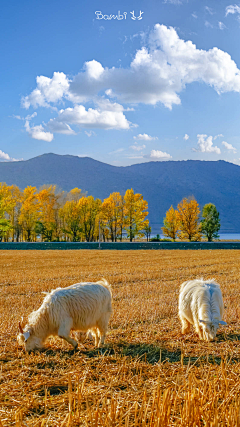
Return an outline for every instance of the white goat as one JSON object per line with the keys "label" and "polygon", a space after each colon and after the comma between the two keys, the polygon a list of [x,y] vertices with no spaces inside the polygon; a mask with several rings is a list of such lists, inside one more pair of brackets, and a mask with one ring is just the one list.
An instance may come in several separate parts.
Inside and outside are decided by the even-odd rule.
{"label": "white goat", "polygon": [[95,283],[83,283],[75,284],[66,288],[58,288],[47,294],[40,308],[36,311],[32,312],[28,318],[28,322],[23,329],[19,321],[20,332],[17,338],[19,343],[25,345],[25,350],[28,351],[42,347],[45,340],[51,335],[56,335],[64,339],[76,349],[79,343],[69,336],[71,330],[81,331],[85,332],[92,328],[93,331],[98,331],[94,333],[95,341],[95,345],[99,346],[104,344],[109,319],[112,309],[111,303],[112,301],[111,287],[105,279]]}
{"label": "white goat", "polygon": [[220,325],[227,325],[227,322],[222,321],[223,311],[223,303],[222,294],[219,285],[212,280],[208,281],[204,281],[202,278],[185,282],[181,285],[179,299],[179,315],[182,325],[182,334],[189,332],[190,324],[194,325],[195,329],[199,336],[199,338],[208,341],[213,340],[216,336],[217,331]]}

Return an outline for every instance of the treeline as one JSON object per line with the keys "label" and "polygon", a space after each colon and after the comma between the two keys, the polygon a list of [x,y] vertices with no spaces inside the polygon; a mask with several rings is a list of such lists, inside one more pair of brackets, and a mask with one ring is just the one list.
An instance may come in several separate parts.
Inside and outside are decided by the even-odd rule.
{"label": "treeline", "polygon": [[206,204],[201,211],[198,202],[193,197],[185,198],[178,204],[177,209],[175,210],[172,205],[166,213],[166,217],[164,219],[164,227],[162,227],[162,231],[165,236],[169,237],[175,241],[177,237],[181,240],[198,241],[204,236],[208,241],[212,241],[215,238],[219,238],[218,232],[220,229],[220,224],[219,213],[217,210],[215,205],[211,203]]}
{"label": "treeline", "polygon": [[101,200],[85,194],[78,188],[74,188],[70,192],[58,191],[55,185],[43,186],[39,189],[29,186],[22,191],[15,185],[9,186],[4,183],[0,183],[0,241],[59,241],[85,241],[90,242],[98,240],[100,234],[102,240],[121,241],[125,232],[131,241],[136,237],[142,236],[149,227],[149,223],[146,218],[148,214],[148,205],[141,194],[135,193],[132,189],[128,189],[124,195],[114,192],[102,202]]}

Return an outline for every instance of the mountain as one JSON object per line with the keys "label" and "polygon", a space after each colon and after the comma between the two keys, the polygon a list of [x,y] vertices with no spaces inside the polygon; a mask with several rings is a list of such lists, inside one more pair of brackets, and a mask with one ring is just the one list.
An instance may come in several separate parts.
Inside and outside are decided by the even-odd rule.
{"label": "mountain", "polygon": [[5,182],[9,185],[16,184],[22,189],[29,185],[38,187],[44,184],[56,184],[62,189],[68,191],[76,186],[96,197],[103,199],[109,196],[111,192],[118,191],[123,194],[128,188],[133,188],[135,192],[140,192],[148,202],[149,208],[149,220],[155,232],[159,232],[165,213],[172,204],[175,208],[183,197],[194,196],[202,208],[204,204],[211,202],[215,204],[220,213],[221,223],[221,232],[240,232],[239,218],[240,208],[240,166],[223,161],[197,161],[193,160],[181,161],[150,162],[124,167],[112,166],[87,157],[82,158],[68,155],[58,155],[50,153],[39,156],[26,161],[0,163],[0,182]]}

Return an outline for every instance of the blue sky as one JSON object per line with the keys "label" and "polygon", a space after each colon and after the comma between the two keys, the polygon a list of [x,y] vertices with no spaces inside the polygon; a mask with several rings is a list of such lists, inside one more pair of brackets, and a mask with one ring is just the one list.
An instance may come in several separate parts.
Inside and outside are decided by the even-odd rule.
{"label": "blue sky", "polygon": [[190,159],[213,160],[221,159],[240,164],[240,9],[240,4],[229,1],[170,0],[126,1],[119,2],[74,0],[64,1],[14,1],[2,4],[0,17],[1,93],[0,118],[1,122],[0,161],[25,160],[48,152],[86,156],[115,165],[127,165],[149,161],[182,160]]}

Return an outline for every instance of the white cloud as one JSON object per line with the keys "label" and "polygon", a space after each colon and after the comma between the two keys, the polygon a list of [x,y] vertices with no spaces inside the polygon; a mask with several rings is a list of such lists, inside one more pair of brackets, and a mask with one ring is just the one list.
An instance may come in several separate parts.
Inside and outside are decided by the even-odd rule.
{"label": "white cloud", "polygon": [[100,91],[104,91],[109,97],[114,96],[123,103],[142,103],[154,105],[159,102],[171,109],[173,105],[179,105],[181,101],[179,95],[186,85],[195,82],[203,82],[213,87],[219,94],[231,91],[240,92],[240,72],[229,54],[215,47],[209,50],[199,49],[190,40],[186,41],[180,39],[175,29],[164,25],[156,24],[150,34],[147,47],[143,47],[137,51],[129,67],[125,68],[105,68],[98,62],[94,60],[86,63],[82,71],[71,80],[63,73],[54,73],[53,79],[42,76],[37,78],[37,86],[31,94],[24,98],[23,105],[27,108],[31,105],[36,106],[46,106],[66,99],[75,103],[79,103],[94,100]]}
{"label": "white cloud", "polygon": [[159,138],[157,137],[153,137],[145,133],[143,134],[137,134],[139,135],[132,137],[136,140],[142,140],[147,141],[156,140]]}
{"label": "white cloud", "polygon": [[9,156],[10,155],[6,153],[1,150],[0,151],[0,161],[18,161],[23,159],[16,159]]}
{"label": "white cloud", "polygon": [[220,30],[224,30],[226,27],[226,25],[220,21],[219,20],[218,25]]}
{"label": "white cloud", "polygon": [[48,142],[50,142],[52,141],[54,136],[53,135],[52,133],[48,132],[45,131],[42,125],[34,126],[30,127],[29,121],[26,121],[25,126],[26,130],[30,136],[34,139],[41,140]]}
{"label": "white cloud", "polygon": [[79,127],[90,128],[115,129],[130,129],[130,122],[126,118],[122,111],[103,111],[95,109],[89,108],[87,111],[83,105],[78,105],[73,108],[68,108],[64,110],[60,110],[57,118],[52,120],[52,123],[58,122],[74,124],[81,126]]}
{"label": "white cloud", "polygon": [[219,137],[224,137],[224,135],[223,134],[219,134],[215,136],[214,137],[213,139],[215,140]]}
{"label": "white cloud", "polygon": [[23,121],[27,120],[29,121],[33,118],[37,116],[37,112],[32,113],[34,114],[28,115],[26,117],[22,117],[18,115],[13,115],[13,118],[15,118],[19,120],[25,120]]}
{"label": "white cloud", "polygon": [[47,125],[50,131],[54,133],[54,132],[63,134],[68,135],[76,135],[76,132],[66,123],[59,121],[58,121],[55,119],[50,119],[50,120]]}
{"label": "white cloud", "polygon": [[226,12],[225,15],[226,16],[229,14],[233,14],[237,13],[240,14],[240,6],[234,5],[229,5],[228,7],[227,5],[225,12]]}
{"label": "white cloud", "polygon": [[39,76],[36,78],[37,86],[30,95],[22,98],[22,104],[24,108],[28,109],[32,105],[35,109],[39,106],[44,107],[49,107],[51,103],[55,103],[61,100],[67,94],[69,87],[69,81],[66,75],[62,72],[54,72],[53,77],[49,78],[44,76]]}
{"label": "white cloud", "polygon": [[92,80],[90,79],[98,80],[104,72],[104,68],[102,66],[98,61],[94,60],[87,62],[85,62],[85,68],[89,79]]}
{"label": "white cloud", "polygon": [[192,17],[196,19],[198,18],[197,14],[194,12],[193,14],[192,12]]}
{"label": "white cloud", "polygon": [[236,148],[232,146],[232,144],[225,142],[227,141],[222,141],[222,143],[229,151],[233,151],[235,154],[237,152]]}
{"label": "white cloud", "polygon": [[216,146],[213,146],[213,138],[212,136],[208,136],[204,134],[198,134],[197,136],[198,140],[197,145],[198,143],[198,149],[193,148],[193,151],[198,152],[209,152],[207,153],[214,152],[220,155],[221,151],[220,148]]}
{"label": "white cloud", "polygon": [[211,15],[213,15],[214,14],[214,10],[211,8],[207,6],[205,6],[205,10]]}
{"label": "white cloud", "polygon": [[165,152],[163,152],[159,150],[152,150],[150,156],[151,159],[169,159],[173,157],[169,154]]}
{"label": "white cloud", "polygon": [[146,145],[143,144],[142,146],[140,145],[134,145],[130,146],[130,148],[136,151],[140,151],[144,149],[145,147],[146,149]]}
{"label": "white cloud", "polygon": [[95,136],[96,136],[96,133],[93,131],[85,131],[85,133],[88,137]]}
{"label": "white cloud", "polygon": [[189,135],[188,134],[184,134],[186,135],[182,138],[187,141],[189,139]]}

